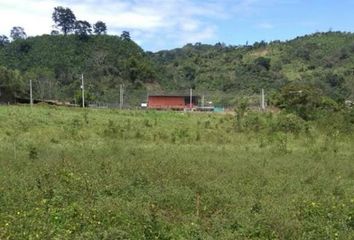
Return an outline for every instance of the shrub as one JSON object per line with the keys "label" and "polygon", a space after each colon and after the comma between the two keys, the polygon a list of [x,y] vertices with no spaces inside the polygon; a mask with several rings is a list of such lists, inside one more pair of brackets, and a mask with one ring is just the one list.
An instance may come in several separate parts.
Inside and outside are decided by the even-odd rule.
{"label": "shrub", "polygon": [[353,125],[354,125],[354,108],[352,109],[351,109],[345,112],[345,120],[348,124]]}
{"label": "shrub", "polygon": [[113,120],[109,119],[107,125],[104,130],[103,132],[104,136],[114,137],[117,136],[117,135],[121,129],[120,128]]}
{"label": "shrub", "polygon": [[319,89],[307,84],[291,83],[282,88],[280,94],[276,97],[275,104],[279,107],[288,111],[294,113],[298,115],[302,118],[306,120],[314,119],[314,114],[321,105],[322,101],[322,91]]}
{"label": "shrub", "polygon": [[237,106],[235,110],[236,118],[236,129],[240,131],[242,130],[243,124],[243,119],[249,107],[249,103],[247,99],[242,98],[237,101]]}
{"label": "shrub", "polygon": [[324,110],[331,111],[337,111],[341,108],[340,107],[336,101],[331,98],[327,97],[322,97],[320,105],[320,108]]}
{"label": "shrub", "polygon": [[271,59],[263,57],[258,57],[254,62],[256,65],[257,66],[261,67],[268,71],[269,70],[271,65],[270,62],[271,64]]}
{"label": "shrub", "polygon": [[298,134],[303,130],[307,128],[307,123],[301,118],[294,114],[280,114],[277,119],[276,121],[275,130],[287,133],[291,133]]}
{"label": "shrub", "polygon": [[258,132],[266,128],[267,128],[268,123],[266,118],[263,117],[262,114],[256,113],[252,113],[250,114],[245,116],[244,122],[244,126],[249,130],[256,132]]}

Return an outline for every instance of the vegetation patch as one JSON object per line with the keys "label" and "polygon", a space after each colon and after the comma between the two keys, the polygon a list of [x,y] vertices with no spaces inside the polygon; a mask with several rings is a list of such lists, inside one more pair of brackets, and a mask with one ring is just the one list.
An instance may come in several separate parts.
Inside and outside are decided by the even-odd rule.
{"label": "vegetation patch", "polygon": [[[306,121],[294,114],[286,112],[274,113],[251,112],[246,107],[238,116],[221,114],[189,114],[174,112],[129,111],[76,109],[41,107],[15,107],[0,107],[0,215],[0,239],[7,239],[200,239],[352,239],[354,235],[353,218],[354,214],[353,175],[353,125],[351,110],[329,112],[327,117]],[[237,127],[241,119],[241,130]]]}

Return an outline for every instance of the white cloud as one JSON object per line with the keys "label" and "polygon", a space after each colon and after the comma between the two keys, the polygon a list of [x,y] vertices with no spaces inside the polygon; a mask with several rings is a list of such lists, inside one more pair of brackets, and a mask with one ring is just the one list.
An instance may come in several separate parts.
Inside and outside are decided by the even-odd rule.
{"label": "white cloud", "polygon": [[20,26],[24,27],[27,34],[31,36],[51,33],[53,22],[51,17],[54,7],[59,6],[69,7],[74,13],[78,20],[86,20],[92,23],[101,20],[106,23],[110,34],[119,34],[124,30],[130,31],[133,38],[143,44],[147,45],[154,50],[177,44],[184,44],[188,42],[209,41],[217,41],[216,36],[218,29],[213,20],[224,20],[235,14],[252,12],[254,5],[259,3],[259,0],[118,0],[53,0],[49,1],[45,0],[0,0],[0,13],[2,20],[0,24],[0,34],[4,34],[9,35],[10,29],[14,26]]}
{"label": "white cloud", "polygon": [[179,42],[187,35],[189,40],[201,40],[214,38],[215,30],[202,18],[215,18],[223,16],[222,5],[218,4],[216,0],[203,2],[183,0],[167,0],[163,1],[155,0],[124,0],[120,1],[108,0],[99,1],[93,0],[74,1],[62,0],[45,1],[43,0],[0,0],[0,15],[7,21],[2,21],[0,28],[0,34],[4,34],[9,35],[10,29],[14,26],[20,26],[24,27],[27,34],[31,36],[49,33],[52,29],[53,22],[51,17],[54,7],[59,6],[69,7],[75,14],[78,19],[86,20],[93,23],[99,20],[106,22],[110,34],[120,34],[121,31],[126,29],[131,31],[132,33],[139,32],[139,39],[146,38],[161,37],[165,34],[170,36],[174,32],[174,41]]}
{"label": "white cloud", "polygon": [[201,42],[215,38],[216,32],[214,27],[206,27],[202,29],[201,29],[198,31],[194,31],[193,34],[189,34],[188,32],[184,32],[181,39],[180,40],[179,44],[181,45],[187,43],[192,43]]}
{"label": "white cloud", "polygon": [[50,32],[51,26],[51,10],[55,5],[54,1],[50,2],[46,1],[34,1],[16,0],[8,1],[0,0],[0,13],[2,20],[0,24],[0,34],[4,34],[9,35],[10,30],[14,26],[20,26],[24,27],[28,35],[36,35]]}
{"label": "white cloud", "polygon": [[197,31],[201,24],[200,22],[192,19],[185,19],[182,23],[181,21],[180,27],[182,31],[190,32]]}

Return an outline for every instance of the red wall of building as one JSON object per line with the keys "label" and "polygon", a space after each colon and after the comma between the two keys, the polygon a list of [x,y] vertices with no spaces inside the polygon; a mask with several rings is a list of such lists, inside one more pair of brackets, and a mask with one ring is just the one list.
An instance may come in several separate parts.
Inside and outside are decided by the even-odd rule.
{"label": "red wall of building", "polygon": [[149,96],[148,101],[148,107],[151,108],[184,108],[185,106],[185,102],[184,97],[172,96]]}

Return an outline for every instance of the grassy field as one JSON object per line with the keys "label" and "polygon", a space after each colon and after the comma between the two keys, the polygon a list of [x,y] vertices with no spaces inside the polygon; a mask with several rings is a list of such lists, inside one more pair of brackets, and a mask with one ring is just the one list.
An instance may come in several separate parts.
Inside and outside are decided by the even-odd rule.
{"label": "grassy field", "polygon": [[302,122],[291,115],[248,113],[240,123],[231,115],[198,114],[166,112],[95,110],[86,110],[49,107],[0,107],[0,239],[354,239],[354,139],[351,126],[342,124],[336,117],[309,123]]}

